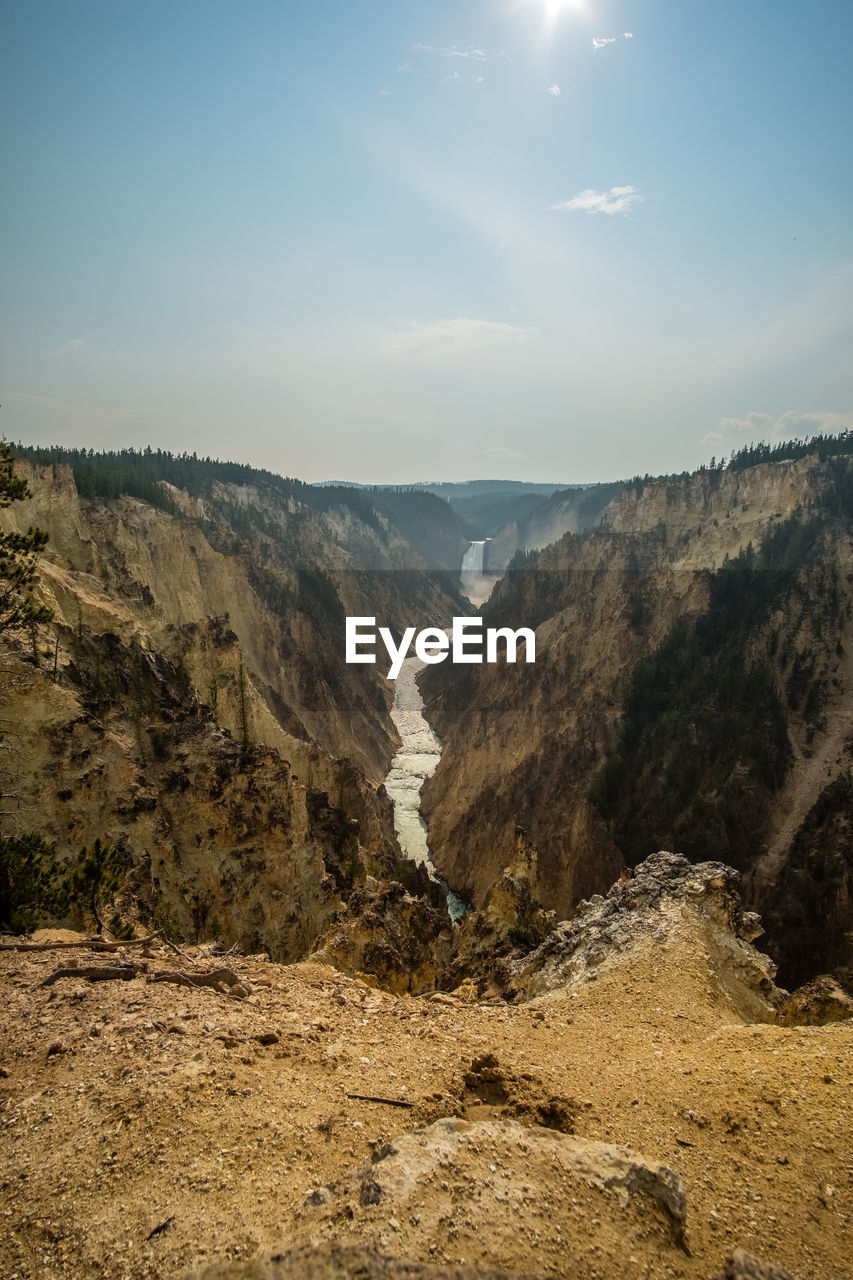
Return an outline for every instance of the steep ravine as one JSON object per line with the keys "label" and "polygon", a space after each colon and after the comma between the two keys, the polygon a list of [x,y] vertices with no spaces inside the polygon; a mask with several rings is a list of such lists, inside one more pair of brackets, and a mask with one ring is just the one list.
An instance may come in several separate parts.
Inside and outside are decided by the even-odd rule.
{"label": "steep ravine", "polygon": [[[365,955],[401,978],[400,939],[417,932],[419,990],[447,965],[444,904],[434,883],[400,860],[386,778],[398,804],[399,830],[417,861],[427,852],[417,788],[437,875],[482,910],[522,848],[534,850],[526,897],[563,917],[657,847],[676,848],[693,858],[720,856],[748,873],[762,851],[760,839],[733,841],[731,819],[690,806],[716,800],[716,773],[701,774],[681,811],[660,779],[690,758],[702,736],[694,724],[683,740],[658,733],[651,752],[621,741],[636,673],[652,660],[666,698],[673,694],[660,656],[678,639],[677,624],[710,626],[724,562],[794,521],[788,548],[810,546],[809,522],[826,516],[825,543],[813,544],[820,571],[799,578],[741,644],[742,667],[763,654],[787,711],[792,764],[776,742],[787,788],[772,794],[751,771],[762,764],[765,726],[723,779],[758,832],[767,812],[794,813],[831,845],[832,876],[818,893],[819,867],[800,840],[797,869],[768,900],[776,959],[787,927],[801,930],[803,955],[815,956],[813,921],[795,918],[794,906],[832,920],[834,965],[845,963],[850,874],[831,809],[847,768],[843,729],[850,712],[851,550],[837,509],[843,495],[831,466],[808,458],[737,473],[701,472],[682,481],[631,486],[607,509],[602,527],[586,537],[566,536],[540,554],[534,571],[508,574],[483,610],[488,623],[537,626],[537,664],[431,668],[420,678],[442,753],[420,709],[412,662],[396,692],[402,719],[391,714],[395,689],[378,667],[344,665],[341,652],[343,617],[374,613],[390,625],[439,623],[471,610],[384,518],[330,506],[321,512],[259,486],[214,484],[204,497],[172,491],[173,511],[137,499],[81,500],[68,467],[35,465],[27,471],[34,496],[0,515],[7,528],[39,523],[50,531],[39,588],[57,616],[38,670],[20,644],[5,709],[20,728],[17,830],[37,830],[69,855],[98,836],[116,842],[132,864],[148,918],[159,909],[188,937],[221,936],[292,959],[343,923],[349,967],[365,968]],[[394,935],[379,943],[391,881],[400,895]],[[696,711],[725,704],[706,681]],[[328,953],[344,955],[337,931]]]}

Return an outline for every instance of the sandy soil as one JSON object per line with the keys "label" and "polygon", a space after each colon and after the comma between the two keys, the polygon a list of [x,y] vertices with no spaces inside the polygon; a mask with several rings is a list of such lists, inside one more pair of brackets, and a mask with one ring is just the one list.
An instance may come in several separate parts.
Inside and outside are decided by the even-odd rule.
{"label": "sandy soil", "polygon": [[[796,1028],[743,1024],[713,971],[689,949],[641,946],[596,981],[520,1006],[477,1004],[468,990],[455,997],[396,998],[319,965],[276,966],[261,958],[215,958],[198,949],[181,958],[157,951],[134,980],[91,983],[74,977],[40,985],[60,965],[118,963],[85,950],[1,954],[0,1273],[6,1279],[179,1277],[210,1263],[330,1237],[372,1243],[401,1258],[472,1263],[551,1276],[713,1277],[736,1244],[806,1280],[843,1280],[851,1274],[853,1023]],[[540,1143],[509,1145],[486,1127],[508,1117],[527,1126],[555,1099],[562,1122],[580,1137],[621,1144],[681,1174],[687,1191],[687,1253],[654,1207],[572,1179],[542,1156]],[[356,1185],[387,1142],[449,1116],[468,1117],[476,1133],[461,1160],[418,1182],[405,1202],[347,1207],[346,1185]],[[247,998],[147,981],[153,971],[179,966],[203,971],[226,963],[252,988]],[[487,1054],[497,1059],[503,1102],[470,1085],[471,1063]],[[412,1104],[404,1108],[352,1098],[356,1093]],[[333,1213],[321,1187],[341,1187]]]}

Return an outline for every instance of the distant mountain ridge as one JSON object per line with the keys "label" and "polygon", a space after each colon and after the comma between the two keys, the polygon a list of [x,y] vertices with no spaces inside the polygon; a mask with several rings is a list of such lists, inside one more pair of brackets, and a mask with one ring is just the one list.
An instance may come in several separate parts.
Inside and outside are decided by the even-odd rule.
{"label": "distant mountain ridge", "polygon": [[[591,484],[572,485],[504,480],[481,480],[460,482],[417,482],[410,485],[347,485],[343,482],[334,482],[335,487],[348,487],[371,494],[380,504],[388,493],[428,493],[447,503],[464,525],[472,541],[494,538],[503,528],[523,526],[559,496],[567,498],[598,486]],[[501,563],[497,563],[492,567],[502,570],[514,550],[520,545],[517,533],[507,535],[513,548]]]}
{"label": "distant mountain ridge", "polygon": [[345,487],[367,490],[425,490],[447,500],[451,497],[477,496],[489,493],[539,493],[548,495],[560,489],[589,487],[585,485],[568,485],[561,483],[531,482],[503,479],[485,480],[481,479],[457,482],[421,481],[398,484],[381,484],[377,485],[339,480],[316,482],[314,487]]}

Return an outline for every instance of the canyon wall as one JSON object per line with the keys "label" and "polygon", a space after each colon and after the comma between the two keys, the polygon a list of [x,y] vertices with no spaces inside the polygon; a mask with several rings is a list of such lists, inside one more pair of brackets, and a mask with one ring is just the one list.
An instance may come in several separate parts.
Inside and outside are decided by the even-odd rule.
{"label": "canyon wall", "polygon": [[0,687],[7,743],[15,742],[2,834],[37,830],[66,858],[98,836],[117,844],[127,859],[143,909],[186,936],[222,936],[290,959],[305,952],[365,874],[404,879],[409,875],[394,838],[391,804],[381,784],[400,739],[388,715],[393,691],[375,667],[344,664],[345,614],[375,614],[390,626],[448,621],[456,606],[451,579],[428,571],[422,556],[383,514],[331,503],[321,512],[264,484],[212,483],[201,497],[167,485],[168,509],[134,498],[80,498],[70,466],[22,462],[16,464],[32,495],[0,513],[2,528],[24,530],[33,523],[50,533],[39,571],[38,597],[54,610],[54,622],[33,642],[25,632],[4,650]]}
{"label": "canyon wall", "polygon": [[[835,852],[824,880],[800,846],[800,874],[780,889],[798,834],[828,787],[849,776],[853,654],[850,472],[848,460],[808,457],[736,470],[706,469],[675,480],[633,483],[607,508],[599,527],[585,536],[566,534],[522,570],[509,572],[482,611],[488,625],[534,626],[538,640],[535,665],[432,668],[421,680],[428,716],[445,743],[441,763],[424,788],[423,801],[436,868],[479,907],[510,861],[520,825],[539,850],[539,898],[563,917],[581,898],[606,890],[625,863],[634,864],[659,848],[675,848],[695,858],[719,857],[747,874],[749,898],[772,912],[771,946],[780,960],[791,922],[795,880],[809,879],[809,923],[800,920],[802,939],[827,912],[837,921],[833,964],[849,965],[849,856],[840,854],[841,831],[820,826]],[[821,948],[813,946],[809,964],[822,965]]]}

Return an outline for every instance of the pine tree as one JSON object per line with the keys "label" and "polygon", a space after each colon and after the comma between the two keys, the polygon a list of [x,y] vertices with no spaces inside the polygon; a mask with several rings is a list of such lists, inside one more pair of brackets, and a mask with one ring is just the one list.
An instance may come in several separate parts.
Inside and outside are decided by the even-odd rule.
{"label": "pine tree", "polygon": [[127,859],[113,844],[96,838],[91,851],[86,847],[81,850],[75,867],[70,876],[70,888],[74,899],[85,914],[92,917],[99,935],[104,931],[103,911],[123,885],[129,870]]}
{"label": "pine tree", "polygon": [[[51,620],[54,614],[47,606],[37,604],[32,595],[32,590],[37,580],[36,575],[38,557],[48,540],[48,533],[31,525],[26,533],[0,532],[0,634],[26,627],[33,633],[38,626]],[[8,442],[0,441],[0,508],[8,507],[13,502],[27,498],[30,494],[25,480],[13,473],[14,459]]]}
{"label": "pine tree", "polygon": [[29,932],[45,920],[64,915],[68,902],[68,887],[61,867],[57,862],[55,845],[48,843],[35,832],[20,836],[13,836],[0,839],[0,929],[17,933]]}

